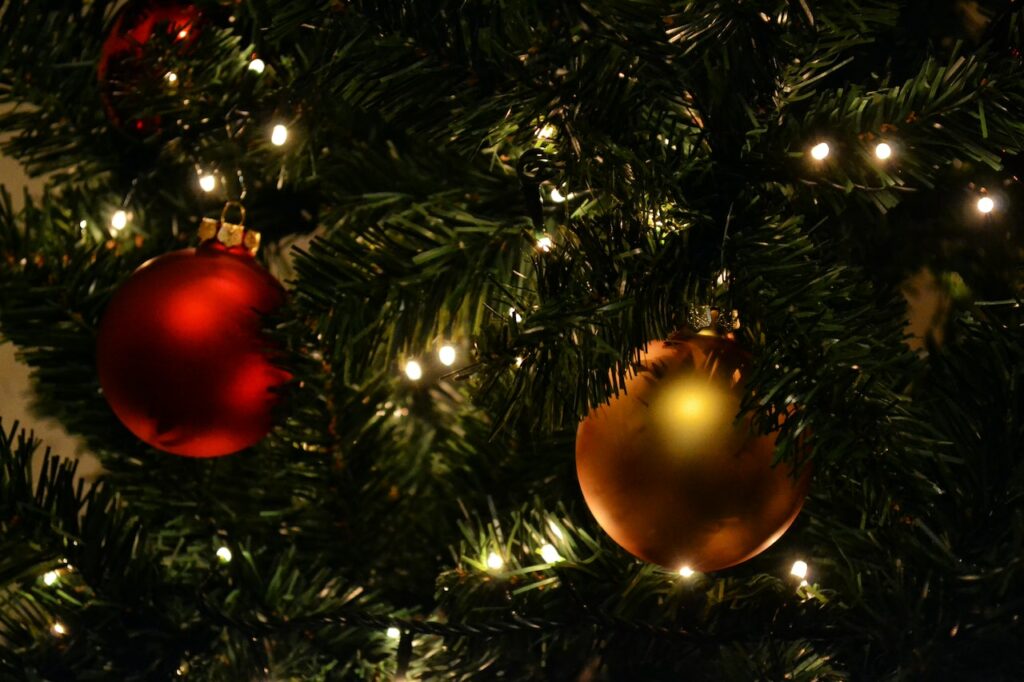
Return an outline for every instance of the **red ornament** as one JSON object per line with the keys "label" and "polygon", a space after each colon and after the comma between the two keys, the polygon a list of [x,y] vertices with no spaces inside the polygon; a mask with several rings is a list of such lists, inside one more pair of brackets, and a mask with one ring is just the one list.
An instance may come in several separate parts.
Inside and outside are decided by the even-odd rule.
{"label": "red ornament", "polygon": [[576,444],[577,473],[585,500],[600,526],[622,547],[639,558],[677,570],[714,571],[737,564],[762,552],[784,533],[801,510],[810,480],[809,468],[794,478],[791,466],[772,466],[776,434],[758,435],[751,430],[751,419],[737,420],[750,358],[733,339],[698,335],[675,341],[651,343],[641,359],[641,371],[626,377],[626,391],[591,412],[579,426]]}
{"label": "red ornament", "polygon": [[167,94],[169,88],[175,88],[183,74],[177,72],[177,64],[199,35],[201,15],[199,8],[190,3],[167,0],[136,0],[127,4],[119,11],[101,48],[97,71],[103,105],[108,117],[113,124],[146,135],[159,131],[161,122],[158,114],[150,116],[135,116],[123,112],[122,103],[150,103]]}
{"label": "red ornament", "polygon": [[286,382],[291,376],[270,362],[270,348],[261,333],[261,315],[280,307],[285,296],[281,285],[242,248],[229,249],[212,239],[199,246],[162,255],[143,264],[115,294],[103,316],[98,335],[98,375],[106,399],[122,423],[140,439],[161,450],[190,457],[214,457],[236,452],[258,442],[270,431],[272,412],[278,396],[270,390]]}

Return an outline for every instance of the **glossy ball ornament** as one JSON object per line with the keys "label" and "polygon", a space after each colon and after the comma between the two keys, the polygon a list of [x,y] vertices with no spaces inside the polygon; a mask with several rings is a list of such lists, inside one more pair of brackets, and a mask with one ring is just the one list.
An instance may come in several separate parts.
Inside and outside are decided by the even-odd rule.
{"label": "glossy ball ornament", "polygon": [[201,29],[202,14],[195,4],[171,0],[135,0],[126,4],[118,13],[103,43],[97,65],[97,74],[103,106],[108,118],[116,126],[145,136],[160,131],[161,117],[157,114],[145,116],[125,111],[125,102],[151,104],[175,89],[184,74],[178,72],[177,65],[195,42]]}
{"label": "glossy ball ornament", "polygon": [[291,377],[271,362],[271,349],[263,337],[261,316],[281,306],[285,295],[282,286],[243,249],[229,249],[212,240],[194,248],[183,249],[154,258],[138,268],[113,297],[102,318],[98,338],[97,355],[99,380],[108,403],[125,426],[144,442],[167,452],[192,457],[214,457],[235,452],[259,442],[270,431],[277,394],[272,391]]}
{"label": "glossy ball ornament", "polygon": [[624,392],[589,413],[578,428],[576,447],[577,474],[587,504],[597,521],[613,540],[636,557],[676,570],[684,567],[704,572],[726,568],[752,558],[776,541],[789,527],[801,509],[810,481],[809,469],[794,479],[790,465],[772,466],[776,434],[759,435],[752,431],[750,417],[737,420],[750,356],[734,341],[724,337],[696,335],[680,340],[651,343],[641,358],[641,371],[627,376]]}

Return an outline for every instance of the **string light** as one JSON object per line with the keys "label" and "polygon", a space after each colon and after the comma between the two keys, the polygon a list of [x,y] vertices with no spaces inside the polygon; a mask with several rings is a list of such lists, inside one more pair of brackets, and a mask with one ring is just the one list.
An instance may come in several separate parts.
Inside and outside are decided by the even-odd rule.
{"label": "string light", "polygon": [[810,151],[812,158],[819,161],[823,160],[829,156],[831,150],[827,142],[820,142],[813,146]]}
{"label": "string light", "polygon": [[515,320],[516,324],[522,322],[523,318],[521,315],[514,307],[510,307],[508,312],[510,317]]}
{"label": "string light", "polygon": [[233,559],[233,555],[230,549],[226,547],[222,546],[216,551],[216,555],[219,560],[223,563],[228,563]]}
{"label": "string light", "polygon": [[178,79],[177,74],[169,70],[164,77],[167,81],[169,83],[173,84],[177,82]]}
{"label": "string light", "polygon": [[177,37],[180,40],[186,39],[189,34],[189,32],[188,28],[183,28],[178,32]]}
{"label": "string light", "polygon": [[421,366],[416,360],[409,360],[404,367],[404,371],[408,379],[413,381],[417,381],[423,377],[423,371]]}
{"label": "string light", "polygon": [[249,62],[248,69],[253,72],[259,74],[263,73],[265,68],[265,64],[263,60],[257,57],[258,58],[254,58]]}
{"label": "string light", "polygon": [[550,198],[552,202],[557,203],[563,203],[567,198],[560,192],[558,188],[553,188],[550,193]]}
{"label": "string light", "polygon": [[87,221],[83,219],[79,222],[79,226],[81,230],[85,230],[87,227]]}
{"label": "string light", "polygon": [[536,137],[540,139],[549,139],[553,137],[558,132],[554,125],[550,124],[546,124],[537,130]]}
{"label": "string light", "polygon": [[454,364],[457,355],[456,350],[452,345],[443,345],[438,352],[438,357],[441,363],[446,366],[450,366]]}
{"label": "string light", "polygon": [[793,563],[790,571],[791,575],[802,579],[806,578],[808,571],[808,564],[802,560],[798,560]]}
{"label": "string light", "polygon": [[978,199],[977,204],[977,210],[983,214],[989,214],[995,209],[995,202],[991,197],[985,196]]}
{"label": "string light", "polygon": [[505,562],[501,556],[495,552],[491,551],[487,558],[486,563],[489,568],[493,570],[498,570],[503,567]]}
{"label": "string light", "polygon": [[59,573],[54,570],[45,573],[42,578],[43,582],[46,586],[52,586],[58,581],[59,577]]}
{"label": "string light", "polygon": [[549,544],[545,544],[538,550],[545,562],[550,564],[559,562],[563,559],[553,545]]}
{"label": "string light", "polygon": [[524,361],[524,357],[518,356],[515,359],[515,367],[517,368],[521,367]]}
{"label": "string light", "polygon": [[882,142],[877,144],[874,151],[876,157],[880,160],[886,160],[890,158],[893,152],[892,147],[888,143]]}
{"label": "string light", "polygon": [[51,627],[51,632],[56,636],[62,636],[67,634],[67,629],[65,625],[59,621],[55,621]]}
{"label": "string light", "polygon": [[278,124],[273,127],[271,135],[271,142],[276,146],[281,146],[285,144],[288,138],[289,132],[287,127],[282,124]]}
{"label": "string light", "polygon": [[539,250],[546,253],[550,251],[553,247],[553,241],[550,236],[544,235],[538,239],[536,245]]}
{"label": "string light", "polygon": [[206,192],[212,192],[216,186],[216,180],[215,176],[209,173],[206,173],[199,176],[199,184],[202,190]]}
{"label": "string light", "polygon": [[682,566],[679,570],[679,575],[684,578],[689,578],[693,576],[695,572],[691,567],[687,566]]}
{"label": "string light", "polygon": [[128,214],[122,209],[115,211],[111,218],[111,226],[118,231],[122,230],[126,227],[128,220]]}
{"label": "string light", "polygon": [[401,635],[400,629],[394,626],[387,628],[386,632],[386,636],[391,639],[400,639]]}

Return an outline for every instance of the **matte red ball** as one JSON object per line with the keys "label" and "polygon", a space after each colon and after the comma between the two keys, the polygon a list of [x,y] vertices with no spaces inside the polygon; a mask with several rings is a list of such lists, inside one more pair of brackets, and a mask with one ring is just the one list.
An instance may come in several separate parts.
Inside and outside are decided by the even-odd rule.
{"label": "matte red ball", "polygon": [[200,32],[202,13],[195,4],[170,0],[135,0],[126,4],[117,14],[102,46],[97,65],[97,73],[103,105],[108,117],[114,125],[144,135],[159,131],[161,122],[159,114],[140,116],[124,110],[124,100],[146,103],[165,95],[168,85],[167,74],[175,72],[175,62],[181,58],[194,43]]}
{"label": "matte red ball", "polygon": [[808,467],[796,477],[790,465],[772,466],[776,435],[754,433],[750,417],[738,418],[751,357],[734,341],[724,337],[698,335],[683,339],[651,343],[640,359],[641,370],[627,377],[625,391],[591,412],[579,425],[576,444],[577,473],[585,501],[601,527],[618,544],[637,557],[676,570],[683,568],[706,572],[726,568],[752,558],[780,538],[801,510],[812,475]]}
{"label": "matte red ball", "polygon": [[191,457],[214,457],[232,453],[258,443],[272,427],[272,410],[279,396],[271,390],[287,381],[291,375],[271,363],[272,349],[262,334],[262,315],[276,310],[285,299],[282,286],[248,254],[227,250],[219,244],[211,243],[158,256],[142,265],[115,294],[103,316],[99,331],[97,353],[99,380],[108,403],[125,426],[140,439],[160,450]]}

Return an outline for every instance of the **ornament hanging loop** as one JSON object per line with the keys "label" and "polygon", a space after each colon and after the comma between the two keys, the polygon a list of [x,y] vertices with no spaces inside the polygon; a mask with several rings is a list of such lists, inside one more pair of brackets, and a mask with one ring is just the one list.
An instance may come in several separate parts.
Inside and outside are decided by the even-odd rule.
{"label": "ornament hanging loop", "polygon": [[[244,228],[246,213],[244,206],[239,201],[227,201],[224,206],[219,220],[205,217],[201,221],[198,232],[201,243],[215,240],[224,246],[230,249],[241,247],[253,256],[257,253],[260,243],[260,234],[256,231]],[[239,223],[227,222],[228,214],[231,209],[236,209],[239,216]]]}
{"label": "ornament hanging loop", "polygon": [[239,214],[238,226],[243,227],[246,219],[246,211],[244,205],[237,201],[229,200],[225,204],[222,210],[220,218],[221,223],[227,223],[227,216],[229,209],[236,208]]}

